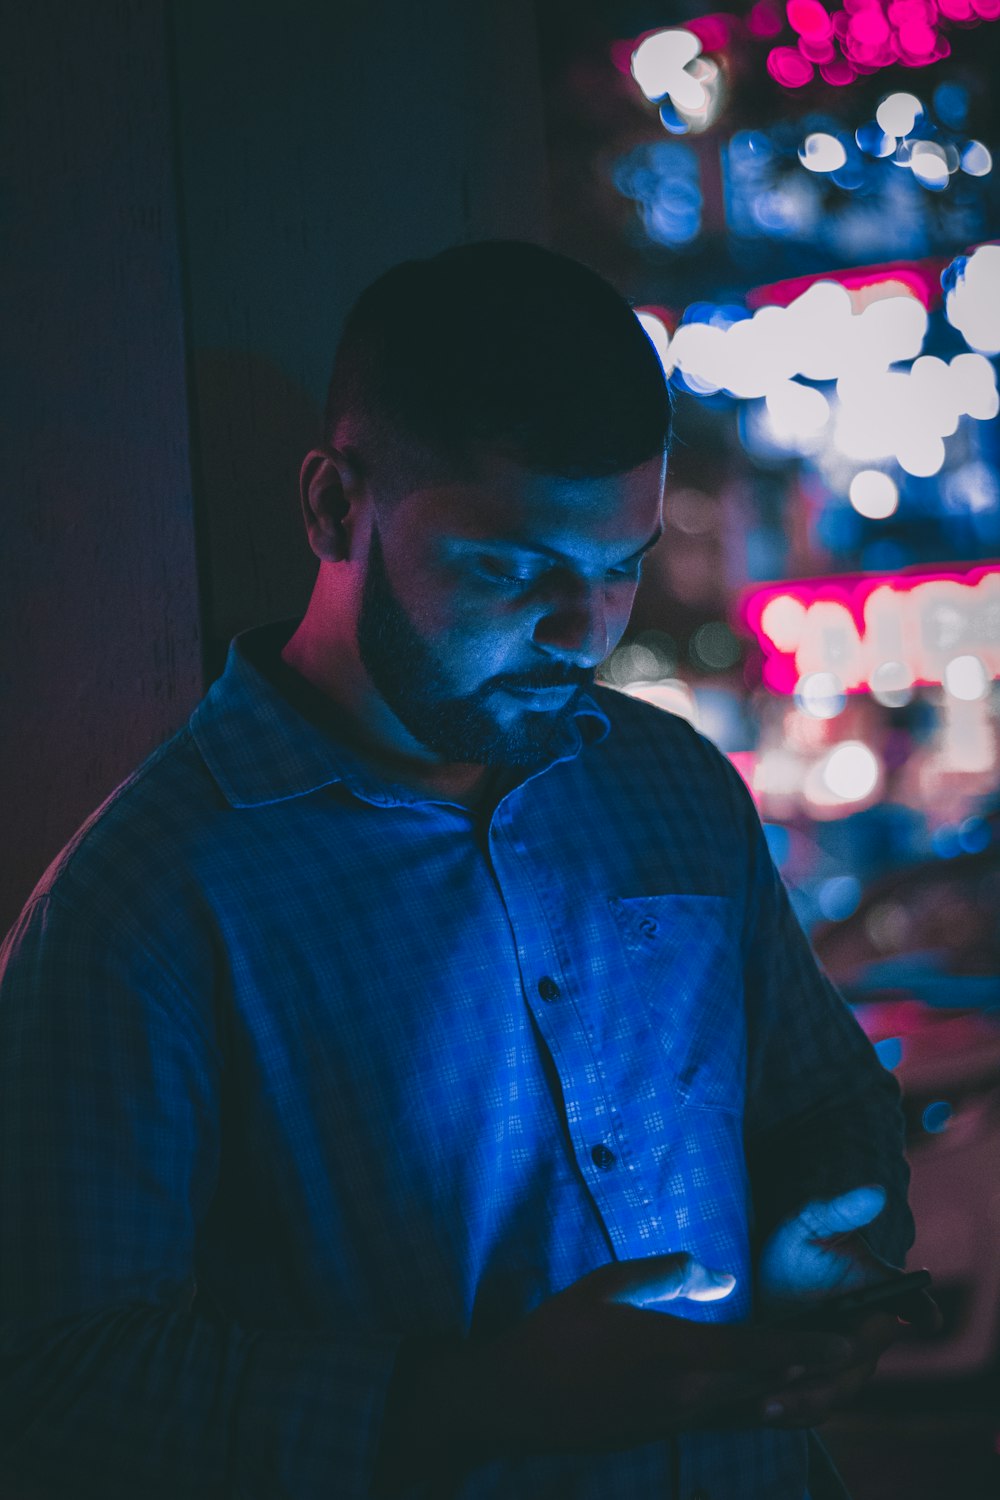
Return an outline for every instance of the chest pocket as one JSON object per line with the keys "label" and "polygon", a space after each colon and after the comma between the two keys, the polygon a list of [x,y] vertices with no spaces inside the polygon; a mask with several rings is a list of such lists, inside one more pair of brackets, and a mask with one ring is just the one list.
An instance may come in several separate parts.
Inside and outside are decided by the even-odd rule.
{"label": "chest pocket", "polygon": [[737,914],[729,897],[674,894],[610,899],[609,904],[630,972],[681,1099],[689,1104],[743,1113],[746,1034]]}

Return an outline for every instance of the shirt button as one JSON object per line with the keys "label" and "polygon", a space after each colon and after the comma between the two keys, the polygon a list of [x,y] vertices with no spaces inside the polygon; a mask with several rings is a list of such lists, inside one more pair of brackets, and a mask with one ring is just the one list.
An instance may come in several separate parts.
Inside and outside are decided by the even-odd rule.
{"label": "shirt button", "polygon": [[594,1146],[591,1151],[591,1157],[595,1165],[600,1169],[606,1171],[614,1167],[616,1160],[615,1156],[605,1144],[601,1143]]}
{"label": "shirt button", "polygon": [[547,1002],[553,1001],[559,997],[560,993],[559,987],[552,977],[546,975],[541,977],[537,986],[540,997]]}

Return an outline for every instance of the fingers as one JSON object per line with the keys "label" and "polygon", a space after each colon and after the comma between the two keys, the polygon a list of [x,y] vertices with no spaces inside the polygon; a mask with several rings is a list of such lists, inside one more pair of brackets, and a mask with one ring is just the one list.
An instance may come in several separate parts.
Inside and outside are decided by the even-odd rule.
{"label": "fingers", "polygon": [[687,1271],[682,1295],[687,1299],[699,1302],[709,1302],[727,1298],[736,1286],[736,1277],[730,1273],[707,1269],[696,1261],[692,1261]]}
{"label": "fingers", "polygon": [[943,1326],[943,1318],[940,1308],[928,1292],[924,1290],[916,1294],[906,1305],[905,1310],[900,1309],[897,1316],[918,1335],[929,1335],[939,1332]]}
{"label": "fingers", "polygon": [[853,1231],[871,1222],[883,1211],[887,1197],[885,1189],[878,1185],[866,1185],[851,1190],[831,1200],[811,1202],[800,1213],[799,1218],[810,1235],[815,1238],[825,1238]]}
{"label": "fingers", "polygon": [[736,1286],[736,1278],[732,1274],[707,1268],[684,1252],[624,1262],[604,1268],[598,1274],[608,1287],[601,1294],[603,1301],[648,1309],[683,1298],[700,1302],[714,1301],[727,1297]]}
{"label": "fingers", "polygon": [[846,1336],[823,1331],[797,1330],[785,1332],[766,1328],[749,1328],[743,1331],[746,1341],[746,1363],[761,1371],[783,1371],[797,1366],[810,1373],[840,1369],[846,1366],[858,1357],[853,1340]]}
{"label": "fingers", "polygon": [[808,1372],[803,1379],[788,1379],[766,1396],[761,1404],[760,1417],[770,1424],[795,1427],[817,1425],[835,1409],[853,1398],[873,1375],[882,1354],[901,1335],[901,1326],[896,1318],[884,1311],[871,1314],[855,1326],[850,1338],[841,1341],[851,1350],[844,1365],[826,1372]]}
{"label": "fingers", "polygon": [[807,1427],[819,1425],[836,1409],[854,1398],[874,1374],[878,1359],[873,1358],[850,1366],[834,1375],[826,1378],[805,1379],[787,1385],[767,1395],[760,1404],[760,1419],[768,1425],[784,1427]]}
{"label": "fingers", "polygon": [[903,1330],[901,1325],[895,1315],[887,1312],[873,1312],[855,1325],[850,1337],[860,1359],[870,1356],[877,1358],[893,1343],[899,1338]]}

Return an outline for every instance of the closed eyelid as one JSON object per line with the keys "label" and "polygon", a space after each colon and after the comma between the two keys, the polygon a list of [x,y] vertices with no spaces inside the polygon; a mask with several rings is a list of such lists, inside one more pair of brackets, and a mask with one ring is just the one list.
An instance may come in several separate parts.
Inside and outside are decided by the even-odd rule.
{"label": "closed eyelid", "polygon": [[[492,539],[479,543],[482,556],[501,554],[508,555],[517,555],[526,560],[545,560],[555,565],[566,567],[576,572],[576,561],[555,549],[523,543],[514,540]],[[608,568],[606,573],[623,572],[637,566],[662,537],[664,528],[660,525],[649,539],[626,558]]]}
{"label": "closed eyelid", "polygon": [[[509,561],[505,564],[513,569],[520,566],[526,568],[536,564],[544,565],[538,573],[554,570],[564,570],[577,574],[581,572],[575,560],[553,551],[500,543],[493,549],[483,548],[480,557],[498,559],[502,556]],[[605,568],[605,574],[624,573],[638,569],[659,536],[626,558]]]}

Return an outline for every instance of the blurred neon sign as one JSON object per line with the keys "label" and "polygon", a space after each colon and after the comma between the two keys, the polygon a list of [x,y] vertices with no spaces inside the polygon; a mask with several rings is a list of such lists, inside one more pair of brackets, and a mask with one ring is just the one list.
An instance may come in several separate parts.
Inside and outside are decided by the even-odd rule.
{"label": "blurred neon sign", "polygon": [[[756,637],[764,653],[763,679],[767,687],[779,694],[793,694],[801,682],[816,673],[831,674],[846,693],[868,690],[888,673],[913,685],[952,685],[978,673],[983,683],[1000,676],[1000,562],[991,562],[960,572],[948,569],[917,569],[889,575],[862,575],[790,580],[746,592],[737,608],[741,625]],[[980,696],[959,688],[958,696]]]}
{"label": "blurred neon sign", "polygon": [[752,309],[765,306],[788,306],[818,280],[838,282],[851,294],[854,311],[859,312],[870,301],[879,296],[908,294],[916,298],[929,311],[936,310],[943,298],[941,275],[950,262],[948,256],[917,260],[898,260],[877,265],[840,269],[803,275],[751,289],[746,296],[747,305]]}

